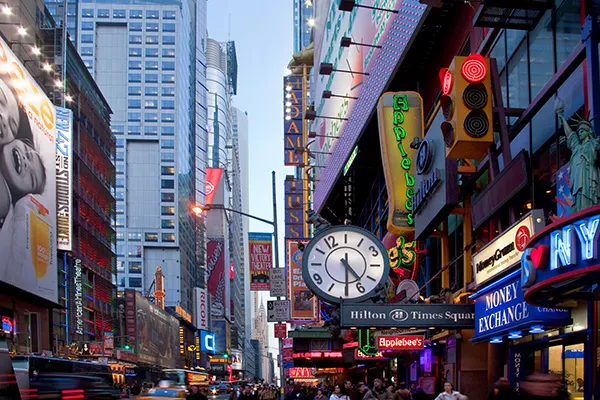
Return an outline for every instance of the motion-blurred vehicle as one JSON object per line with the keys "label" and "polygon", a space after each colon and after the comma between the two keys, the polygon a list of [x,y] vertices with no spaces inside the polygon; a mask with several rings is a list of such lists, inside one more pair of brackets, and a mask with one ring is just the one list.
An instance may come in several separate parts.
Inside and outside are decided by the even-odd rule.
{"label": "motion-blurred vehicle", "polygon": [[229,384],[225,383],[222,383],[218,384],[217,388],[219,392],[220,393],[230,393],[232,390],[231,386]]}
{"label": "motion-blurred vehicle", "polygon": [[153,388],[149,390],[147,394],[136,398],[138,400],[155,400],[159,399],[159,400],[167,398],[186,398],[186,392],[185,390],[173,387],[172,388],[168,388],[156,387],[158,388]]}
{"label": "motion-blurred vehicle", "polygon": [[217,395],[219,393],[218,390],[217,386],[213,385],[212,385],[210,386],[209,387],[209,394],[212,395]]}
{"label": "motion-blurred vehicle", "polygon": [[182,389],[186,389],[190,386],[197,386],[202,389],[208,387],[209,381],[208,373],[181,369],[164,369],[161,374],[161,380],[167,380],[172,382],[172,386]]}

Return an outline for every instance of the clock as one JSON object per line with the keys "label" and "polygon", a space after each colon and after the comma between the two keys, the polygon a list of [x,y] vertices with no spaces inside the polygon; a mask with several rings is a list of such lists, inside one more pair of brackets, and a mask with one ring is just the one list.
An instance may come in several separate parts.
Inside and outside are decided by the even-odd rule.
{"label": "clock", "polygon": [[318,297],[330,303],[357,302],[373,297],[386,281],[388,277],[390,267],[387,252],[381,241],[368,231],[358,227],[346,225],[341,225],[330,228],[318,233],[309,243],[304,250],[303,257],[302,272],[305,283]]}

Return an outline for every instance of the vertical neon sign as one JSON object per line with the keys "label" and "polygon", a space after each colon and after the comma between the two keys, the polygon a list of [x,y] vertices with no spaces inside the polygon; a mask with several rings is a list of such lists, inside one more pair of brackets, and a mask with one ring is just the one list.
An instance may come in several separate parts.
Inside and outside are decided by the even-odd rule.
{"label": "vertical neon sign", "polygon": [[75,310],[75,319],[76,327],[75,332],[80,335],[83,335],[83,295],[82,272],[81,259],[76,259],[74,266],[74,278],[73,278],[75,293],[74,292]]}

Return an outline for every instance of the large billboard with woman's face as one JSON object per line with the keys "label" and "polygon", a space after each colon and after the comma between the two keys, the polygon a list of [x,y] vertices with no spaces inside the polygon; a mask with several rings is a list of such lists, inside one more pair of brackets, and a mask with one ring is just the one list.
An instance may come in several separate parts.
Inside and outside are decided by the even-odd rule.
{"label": "large billboard with woman's face", "polygon": [[21,289],[57,303],[57,278],[56,255],[57,246],[56,227],[56,193],[55,140],[56,132],[55,121],[56,115],[55,108],[33,78],[29,74],[5,42],[0,38],[0,265],[0,280]]}

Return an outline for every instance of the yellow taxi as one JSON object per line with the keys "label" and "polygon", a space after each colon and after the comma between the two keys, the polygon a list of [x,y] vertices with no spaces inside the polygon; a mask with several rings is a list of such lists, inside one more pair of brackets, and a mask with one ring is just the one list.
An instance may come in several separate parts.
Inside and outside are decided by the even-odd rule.
{"label": "yellow taxi", "polygon": [[162,400],[170,398],[186,398],[186,391],[182,389],[171,387],[166,388],[164,387],[159,387],[150,389],[146,395],[135,398],[138,400]]}

